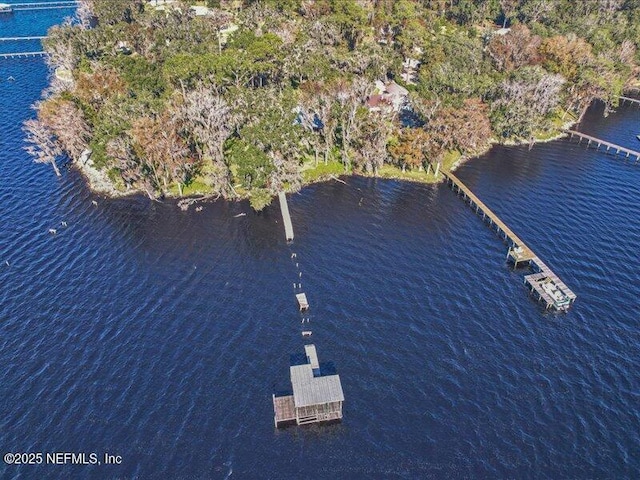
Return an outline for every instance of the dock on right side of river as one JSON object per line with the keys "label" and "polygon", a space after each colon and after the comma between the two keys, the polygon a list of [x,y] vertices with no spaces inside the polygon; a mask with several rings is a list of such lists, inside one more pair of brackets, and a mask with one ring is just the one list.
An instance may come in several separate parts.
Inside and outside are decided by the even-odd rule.
{"label": "dock on right side of river", "polygon": [[567,130],[571,140],[574,135],[578,137],[580,144],[583,139],[587,141],[587,146],[595,145],[597,150],[602,146],[606,147],[606,152],[615,152],[616,155],[625,154],[625,158],[634,157],[636,165],[640,160],[640,152],[632,149],[603,140],[575,130]]}
{"label": "dock on right side of river", "polygon": [[513,264],[515,269],[521,265],[530,267],[534,273],[524,276],[524,282],[535,299],[544,303],[546,309],[552,309],[558,311],[566,311],[576,299],[576,295],[569,289],[547,265],[543,263],[535,253],[491,210],[454,174],[450,172],[443,172],[451,189],[464,199],[465,201],[509,246],[507,257]]}

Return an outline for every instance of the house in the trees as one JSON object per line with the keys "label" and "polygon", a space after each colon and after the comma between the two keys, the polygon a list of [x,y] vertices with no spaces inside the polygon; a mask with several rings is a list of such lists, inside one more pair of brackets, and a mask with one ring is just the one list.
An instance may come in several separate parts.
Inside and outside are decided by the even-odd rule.
{"label": "house in the trees", "polygon": [[367,103],[368,108],[372,111],[393,112],[399,112],[407,103],[408,92],[407,89],[393,81],[385,83],[381,81],[376,81],[376,87],[372,95],[368,98]]}

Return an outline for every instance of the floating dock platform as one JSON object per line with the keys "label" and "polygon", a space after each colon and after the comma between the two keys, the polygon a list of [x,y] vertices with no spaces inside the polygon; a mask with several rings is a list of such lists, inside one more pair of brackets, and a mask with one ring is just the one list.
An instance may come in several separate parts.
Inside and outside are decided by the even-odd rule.
{"label": "floating dock platform", "polygon": [[523,266],[529,266],[535,273],[524,276],[524,282],[534,297],[539,301],[543,302],[546,310],[565,311],[575,302],[576,296],[530,248],[493,212],[462,182],[452,172],[444,172],[448,183],[453,191],[459,194],[472,209],[508,244],[507,260],[513,263],[514,267]]}
{"label": "floating dock platform", "polygon": [[274,422],[276,427],[286,426],[291,424],[302,425],[323,422],[340,421],[342,417],[342,409],[344,401],[344,396],[339,375],[332,368],[328,368],[329,372],[323,371],[323,366],[319,363],[315,345],[305,345],[305,352],[303,361],[296,361],[292,360],[290,368],[291,391],[283,394],[273,394]]}
{"label": "floating dock platform", "polygon": [[294,240],[294,235],[292,223],[290,216],[287,200],[284,192],[279,192],[279,200],[283,221],[285,228],[285,233],[286,241],[290,242]]}

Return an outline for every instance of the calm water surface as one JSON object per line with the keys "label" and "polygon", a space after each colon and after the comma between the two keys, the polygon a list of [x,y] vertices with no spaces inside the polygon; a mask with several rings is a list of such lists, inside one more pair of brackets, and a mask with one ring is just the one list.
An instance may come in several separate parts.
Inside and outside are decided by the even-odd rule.
{"label": "calm water surface", "polygon": [[[245,203],[210,202],[199,212],[181,212],[174,203],[151,203],[145,199],[105,200],[90,193],[74,170],[57,179],[49,167],[32,163],[22,149],[21,123],[33,114],[29,107],[47,84],[47,72],[42,60],[0,60],[0,450],[4,452],[106,452],[124,457],[121,466],[8,466],[0,462],[0,478],[193,479],[244,478],[637,478],[640,474],[640,273],[640,167],[563,140],[528,148],[498,148],[461,168],[459,175],[579,296],[574,308],[566,315],[547,315],[527,295],[520,272],[511,272],[505,263],[506,248],[446,186],[427,186],[357,178],[309,187],[289,200],[297,238],[293,247],[286,247],[277,204],[256,215]],[[297,272],[290,258],[291,249],[297,253],[311,305],[314,337],[321,359],[337,363],[346,397],[344,423],[333,426],[274,430],[270,392],[287,384],[288,354],[301,350],[300,325],[292,287]],[[640,109],[625,107],[606,118],[594,107],[580,129],[637,149]],[[53,11],[0,17],[0,35],[41,34],[69,12]],[[0,44],[4,52],[18,46]]]}

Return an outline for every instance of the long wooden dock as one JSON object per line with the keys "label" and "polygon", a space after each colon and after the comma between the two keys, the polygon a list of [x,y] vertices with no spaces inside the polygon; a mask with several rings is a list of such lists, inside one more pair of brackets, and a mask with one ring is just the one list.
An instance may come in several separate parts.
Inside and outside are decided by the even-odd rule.
{"label": "long wooden dock", "polygon": [[0,58],[23,58],[42,57],[47,55],[47,52],[43,51],[36,51],[32,52],[22,52],[4,53],[0,54]]}
{"label": "long wooden dock", "polygon": [[3,4],[8,6],[10,8],[6,12],[18,11],[31,10],[46,10],[53,9],[74,8],[78,6],[78,2],[74,0],[66,1],[62,0],[60,1],[41,2],[25,3],[11,3]]}
{"label": "long wooden dock", "polygon": [[20,37],[0,37],[0,42],[22,41],[36,40],[40,40],[48,38],[47,36],[24,36]]}
{"label": "long wooden dock", "polygon": [[579,144],[583,139],[587,140],[587,146],[596,145],[596,149],[598,149],[602,146],[606,146],[606,152],[613,152],[617,155],[622,153],[625,154],[625,158],[636,157],[636,161],[633,163],[638,163],[640,160],[640,152],[588,135],[574,130],[569,130],[566,132],[570,134],[570,139],[572,139],[574,135],[580,139]]}
{"label": "long wooden dock", "polygon": [[287,201],[286,196],[284,192],[279,192],[279,200],[283,221],[285,228],[285,234],[287,242],[293,241],[294,237],[293,228]]}
{"label": "long wooden dock", "polygon": [[639,106],[640,108],[640,99],[633,98],[625,96],[619,96],[619,99],[622,100],[622,103],[629,102],[629,103],[633,103]]}
{"label": "long wooden dock", "polygon": [[481,215],[483,220],[493,229],[494,229],[509,246],[509,250],[508,257],[512,259],[516,267],[521,263],[525,263],[535,258],[534,252],[492,211],[462,182],[451,172],[443,172],[451,188],[459,194],[470,206],[477,214]]}
{"label": "long wooden dock", "polygon": [[443,172],[451,189],[462,197],[465,201],[490,227],[496,231],[499,235],[509,246],[507,258],[513,262],[514,268],[521,264],[529,265],[535,273],[525,276],[525,283],[537,299],[544,302],[546,309],[554,309],[560,311],[567,310],[577,297],[530,248],[453,173],[449,172]]}

